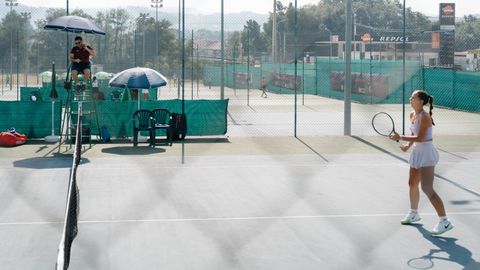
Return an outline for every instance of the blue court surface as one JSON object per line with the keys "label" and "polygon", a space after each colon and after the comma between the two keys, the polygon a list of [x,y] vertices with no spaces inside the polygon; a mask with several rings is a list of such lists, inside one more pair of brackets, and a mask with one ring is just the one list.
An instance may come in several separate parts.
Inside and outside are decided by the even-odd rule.
{"label": "blue court surface", "polygon": [[[80,196],[79,234],[73,243],[70,269],[130,270],[135,269],[390,269],[480,269],[480,184],[478,177],[480,158],[479,136],[451,136],[435,137],[441,158],[436,171],[435,188],[443,199],[449,216],[456,227],[440,237],[432,237],[429,232],[437,221],[434,209],[422,193],[419,211],[423,218],[418,225],[402,226],[399,221],[409,209],[407,178],[408,174],[408,153],[401,152],[396,143],[377,136],[347,137],[340,136],[300,137],[190,139],[185,142],[185,163],[181,162],[182,143],[168,147],[147,148],[146,144],[134,149],[130,144],[99,144],[85,150],[77,174]],[[62,150],[59,155],[53,145],[27,144],[13,149],[0,148],[0,269],[16,270],[33,269],[54,269],[63,226],[68,178],[72,156]]]}

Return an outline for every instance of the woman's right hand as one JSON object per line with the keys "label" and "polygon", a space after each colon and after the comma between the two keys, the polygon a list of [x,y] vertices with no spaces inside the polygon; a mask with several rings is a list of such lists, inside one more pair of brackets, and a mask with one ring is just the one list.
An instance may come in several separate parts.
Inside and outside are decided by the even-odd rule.
{"label": "woman's right hand", "polygon": [[407,144],[405,145],[401,145],[400,148],[403,152],[407,152],[410,147],[411,146]]}

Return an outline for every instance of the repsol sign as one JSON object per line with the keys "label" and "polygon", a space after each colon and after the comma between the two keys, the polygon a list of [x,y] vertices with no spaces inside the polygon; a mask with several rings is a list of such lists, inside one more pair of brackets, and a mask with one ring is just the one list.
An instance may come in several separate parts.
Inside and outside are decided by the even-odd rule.
{"label": "repsol sign", "polygon": [[381,42],[390,43],[403,42],[403,41],[407,42],[414,41],[411,37],[407,36],[404,38],[403,36],[383,35],[373,35],[373,37],[370,33],[366,33],[362,35],[356,40],[360,40],[367,43],[371,41],[374,42]]}
{"label": "repsol sign", "polygon": [[440,25],[455,25],[455,3],[440,3],[440,11],[439,17]]}
{"label": "repsol sign", "polygon": [[[378,41],[383,42],[402,42],[404,41],[404,37],[402,36],[380,36],[378,39]],[[405,42],[409,42],[410,40],[410,39],[407,35],[405,38]]]}

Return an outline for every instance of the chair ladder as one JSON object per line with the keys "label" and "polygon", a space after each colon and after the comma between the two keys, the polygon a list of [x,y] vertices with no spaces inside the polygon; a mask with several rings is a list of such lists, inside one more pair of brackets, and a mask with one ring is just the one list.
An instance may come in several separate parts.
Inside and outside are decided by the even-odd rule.
{"label": "chair ladder", "polygon": [[[59,151],[62,144],[68,145],[67,149],[72,147],[72,145],[77,138],[75,138],[77,125],[78,113],[76,109],[79,103],[82,103],[82,125],[81,140],[88,140],[90,149],[92,145],[92,136],[97,135],[99,139],[101,137],[96,101],[92,95],[92,89],[90,79],[85,86],[85,90],[79,90],[78,86],[72,85],[72,89],[68,90],[67,101],[63,113]],[[85,128],[91,129],[90,130],[89,134],[84,134],[83,129]],[[96,130],[92,129],[96,127]],[[73,105],[77,104],[77,106]]]}

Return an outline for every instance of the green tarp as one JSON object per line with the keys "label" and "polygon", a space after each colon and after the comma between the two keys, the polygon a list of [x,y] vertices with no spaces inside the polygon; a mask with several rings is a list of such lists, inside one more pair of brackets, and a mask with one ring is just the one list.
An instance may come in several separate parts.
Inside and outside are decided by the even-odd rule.
{"label": "green tarp", "polygon": [[[21,134],[26,134],[28,138],[42,138],[48,135],[51,135],[52,119],[51,102],[43,101],[30,102],[16,101],[0,101],[0,110],[1,114],[0,121],[0,131],[6,131],[8,128],[13,127]],[[59,136],[59,132],[61,124],[61,106],[60,102],[55,102],[54,109],[54,114],[55,134]]]}
{"label": "green tarp", "polygon": [[[187,118],[187,136],[225,135],[227,131],[227,121],[228,100],[185,100],[185,111]],[[102,101],[96,103],[99,127],[106,126],[112,136],[117,138],[130,137],[133,135],[133,113],[138,109],[138,103],[135,101],[128,101],[124,102],[118,101]],[[152,110],[158,108],[164,108],[175,113],[181,113],[181,100],[176,99],[174,100],[169,100],[147,101],[141,102],[141,109],[145,109]],[[96,123],[95,115],[92,114],[86,117],[85,121],[89,122],[92,127],[95,127]],[[162,131],[158,131],[158,135]]]}
{"label": "green tarp", "polygon": [[[43,101],[0,101],[0,110],[2,113],[0,120],[0,130],[5,131],[11,127],[15,127],[20,133],[27,134],[29,138],[42,138],[51,134],[51,102]],[[104,101],[96,102],[94,107],[92,102],[85,102],[83,108],[85,112],[91,111],[96,107],[97,114],[85,114],[84,123],[88,123],[92,129],[92,134],[97,134],[100,132],[96,129],[98,116],[98,127],[106,126],[110,132],[112,137],[122,138],[123,137],[131,137],[133,133],[132,120],[133,113],[137,110],[138,105],[137,101],[127,101],[125,102],[108,100]],[[227,133],[227,121],[228,100],[185,100],[185,111],[187,118],[188,125],[187,130],[187,136],[223,135]],[[165,108],[172,112],[181,113],[181,100],[161,100],[157,101],[145,101],[141,102],[141,108],[152,110],[156,108]],[[61,106],[60,102],[56,102],[54,107],[55,121],[55,134],[59,134],[61,123]],[[77,107],[77,103],[73,103],[73,110],[76,111]]]}

